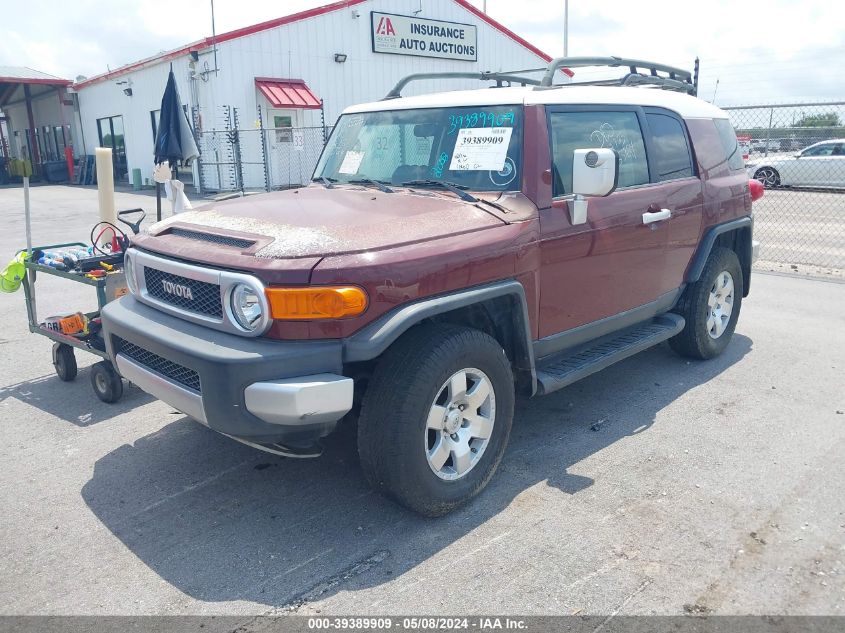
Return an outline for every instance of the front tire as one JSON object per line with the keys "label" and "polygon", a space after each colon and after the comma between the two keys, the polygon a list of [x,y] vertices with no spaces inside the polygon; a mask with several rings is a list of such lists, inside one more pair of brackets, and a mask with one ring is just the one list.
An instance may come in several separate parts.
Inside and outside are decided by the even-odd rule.
{"label": "front tire", "polygon": [[470,500],[486,486],[501,460],[510,434],[514,404],[514,381],[509,361],[500,344],[487,334],[470,328],[444,324],[427,324],[414,327],[395,343],[379,361],[364,397],[358,427],[358,449],[364,474],[371,485],[406,507],[426,516],[444,515]]}
{"label": "front tire", "polygon": [[739,261],[733,250],[715,246],[698,281],[688,286],[683,297],[676,310],[687,321],[684,329],[677,335],[668,340],[670,347],[680,355],[700,359],[711,359],[721,354],[733,335],[741,307],[744,283]]}
{"label": "front tire", "polygon": [[122,397],[123,391],[123,385],[121,377],[114,369],[110,361],[102,361],[93,365],[91,369],[91,379],[92,387],[95,393],[100,400],[107,403],[113,403],[118,401]]}
{"label": "front tire", "polygon": [[60,380],[67,382],[73,381],[77,377],[78,369],[73,348],[65,343],[61,343],[55,342],[52,349],[53,363],[56,373]]}

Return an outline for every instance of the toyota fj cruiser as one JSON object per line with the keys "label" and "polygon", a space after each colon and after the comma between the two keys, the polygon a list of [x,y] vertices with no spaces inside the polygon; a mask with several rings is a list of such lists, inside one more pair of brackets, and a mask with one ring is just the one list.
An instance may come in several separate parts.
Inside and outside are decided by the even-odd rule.
{"label": "toyota fj cruiser", "polygon": [[[752,198],[763,194],[759,183],[749,181],[733,130],[724,111],[695,97],[691,74],[677,68],[616,58],[561,58],[551,63],[542,80],[491,73],[471,76],[497,82],[498,88],[401,98],[404,79],[383,101],[347,108],[339,119],[307,187],[222,202],[164,220],[136,239],[125,260],[130,295],[105,306],[103,320],[109,354],[124,378],[211,428],[254,447],[289,456],[318,456],[320,441],[346,416],[356,418],[359,457],[369,483],[424,515],[442,515],[475,496],[493,475],[508,443],[516,394],[545,395],[664,340],[681,355],[705,360],[720,354],[731,339],[749,283],[756,245],[752,240]],[[618,85],[552,85],[559,68],[601,64],[630,68]]]}

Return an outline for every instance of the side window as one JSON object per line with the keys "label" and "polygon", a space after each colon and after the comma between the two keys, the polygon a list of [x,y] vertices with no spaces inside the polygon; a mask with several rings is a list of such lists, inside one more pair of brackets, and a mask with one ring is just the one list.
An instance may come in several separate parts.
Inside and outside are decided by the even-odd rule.
{"label": "side window", "polygon": [[666,115],[647,112],[646,117],[651,135],[653,152],[652,156],[656,182],[693,176],[692,162],[685,132],[680,122],[676,118]]}
{"label": "side window", "polygon": [[553,170],[553,195],[558,196],[571,193],[572,181],[573,153],[575,149],[598,148],[611,148],[617,151],[620,161],[618,188],[649,183],[649,175],[643,136],[636,113],[632,112],[612,112],[588,111],[586,112],[551,112],[550,118]]}
{"label": "side window", "polygon": [[834,144],[829,144],[825,145],[822,145],[806,150],[802,153],[802,156],[829,156],[834,154]]}
{"label": "side window", "polygon": [[744,161],[736,137],[733,127],[727,119],[715,119],[714,124],[719,134],[722,145],[725,152],[729,168],[733,171],[742,170],[745,168]]}

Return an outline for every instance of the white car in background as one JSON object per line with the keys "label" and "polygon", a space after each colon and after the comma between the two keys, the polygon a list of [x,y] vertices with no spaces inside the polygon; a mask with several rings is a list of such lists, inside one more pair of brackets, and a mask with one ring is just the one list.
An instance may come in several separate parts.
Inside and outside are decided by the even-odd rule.
{"label": "white car in background", "polygon": [[816,143],[795,154],[784,154],[755,158],[746,165],[749,176],[758,180],[767,188],[783,186],[836,188],[845,188],[845,139],[834,139]]}

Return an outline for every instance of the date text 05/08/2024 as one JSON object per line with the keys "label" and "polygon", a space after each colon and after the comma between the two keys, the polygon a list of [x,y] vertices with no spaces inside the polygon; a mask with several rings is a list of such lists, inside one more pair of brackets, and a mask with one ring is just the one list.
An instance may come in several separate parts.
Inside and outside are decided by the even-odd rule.
{"label": "date text 05/08/2024", "polygon": [[492,630],[521,630],[526,629],[527,625],[523,619],[504,617],[428,617],[423,616],[398,618],[386,617],[352,617],[308,618],[308,630],[392,630],[477,630],[481,631]]}

